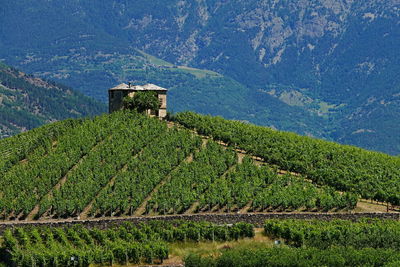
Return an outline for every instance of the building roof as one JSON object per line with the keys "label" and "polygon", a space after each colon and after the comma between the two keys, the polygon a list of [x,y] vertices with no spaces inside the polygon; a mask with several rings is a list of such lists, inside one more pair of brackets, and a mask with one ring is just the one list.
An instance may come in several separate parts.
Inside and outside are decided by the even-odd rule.
{"label": "building roof", "polygon": [[137,85],[130,85],[123,83],[119,85],[108,90],[123,90],[140,91],[167,91],[167,89],[163,88],[153,84]]}
{"label": "building roof", "polygon": [[120,84],[110,89],[111,90],[125,90],[129,89],[129,85],[124,83]]}

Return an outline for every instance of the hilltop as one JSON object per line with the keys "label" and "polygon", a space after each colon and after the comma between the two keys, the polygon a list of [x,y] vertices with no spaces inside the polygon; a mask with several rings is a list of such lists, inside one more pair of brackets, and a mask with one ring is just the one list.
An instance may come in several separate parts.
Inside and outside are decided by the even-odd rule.
{"label": "hilltop", "polygon": [[105,111],[105,105],[98,102],[75,91],[68,87],[49,81],[44,80],[24,73],[14,68],[0,64],[0,138],[10,136],[42,125],[48,123],[69,118],[74,118],[97,115]]}
{"label": "hilltop", "polygon": [[[168,123],[134,113],[122,111],[89,119],[67,120],[44,126],[14,137],[0,140],[0,150],[4,156],[0,161],[0,208],[0,215],[3,220],[41,220],[63,218],[80,218],[163,215],[172,214],[251,212],[313,212],[317,211],[332,212],[360,211],[359,202],[363,199],[387,203],[395,206],[400,204],[399,158],[350,146],[346,146],[234,121],[228,121],[218,117],[204,116],[193,113],[179,113]],[[368,204],[377,210],[381,210],[381,204]]]}

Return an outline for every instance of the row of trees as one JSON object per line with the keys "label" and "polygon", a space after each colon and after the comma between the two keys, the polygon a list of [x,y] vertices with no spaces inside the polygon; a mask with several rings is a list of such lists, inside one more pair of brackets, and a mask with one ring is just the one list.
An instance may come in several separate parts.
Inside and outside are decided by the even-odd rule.
{"label": "row of trees", "polygon": [[207,135],[236,147],[246,150],[250,154],[263,158],[267,162],[277,166],[281,169],[303,174],[316,183],[323,185],[329,185],[340,191],[350,191],[360,195],[364,198],[389,202],[396,205],[400,205],[400,159],[385,154],[368,151],[358,148],[315,139],[285,132],[279,132],[265,127],[261,127],[236,121],[228,121],[220,117],[204,116],[189,112],[176,114],[174,119],[187,128],[194,129],[201,134]]}
{"label": "row of trees", "polygon": [[185,259],[185,266],[207,267],[244,266],[394,266],[400,266],[400,222],[391,220],[365,219],[356,222],[341,220],[326,221],[316,220],[269,220],[264,223],[264,234],[271,239],[284,239],[285,243],[278,242],[272,247],[255,248],[241,247],[224,251],[218,256],[208,256],[193,254],[188,255]]}
{"label": "row of trees", "polygon": [[119,236],[117,230],[102,231],[97,229],[89,230],[82,228],[60,229],[38,229],[26,230],[18,228],[13,232],[9,231],[4,234],[4,246],[6,250],[9,266],[88,266],[91,264],[123,264],[132,263],[136,264],[142,262],[146,263],[161,262],[168,257],[168,246],[164,241],[155,239],[144,240],[140,242]]}

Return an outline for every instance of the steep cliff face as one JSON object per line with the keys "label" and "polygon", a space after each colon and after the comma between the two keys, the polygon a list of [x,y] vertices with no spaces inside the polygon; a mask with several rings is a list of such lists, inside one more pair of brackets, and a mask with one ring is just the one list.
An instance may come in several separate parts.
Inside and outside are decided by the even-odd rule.
{"label": "steep cliff face", "polygon": [[[91,87],[91,95],[100,97],[90,85],[94,68],[107,57],[107,62],[124,58],[126,63],[136,62],[129,47],[139,49],[174,64],[212,70],[234,79],[249,89],[246,101],[248,106],[264,105],[268,114],[271,107],[266,106],[276,101],[282,103],[276,107],[286,112],[302,113],[301,117],[311,118],[317,116],[323,122],[309,125],[311,135],[328,136],[345,143],[352,143],[373,149],[378,149],[393,153],[400,153],[399,142],[394,125],[399,125],[399,84],[400,56],[397,52],[400,42],[400,0],[301,0],[297,1],[281,0],[186,0],[123,1],[101,0],[94,3],[79,0],[64,2],[23,0],[2,5],[5,16],[0,17],[0,57],[24,69],[45,77],[57,78],[86,92]],[[121,78],[120,69],[96,70],[96,77],[103,77],[104,84],[111,83]],[[276,126],[276,117],[269,116],[262,124]],[[298,126],[290,128],[284,122],[277,126],[282,129],[299,130]],[[80,62],[71,67],[69,62]]]}

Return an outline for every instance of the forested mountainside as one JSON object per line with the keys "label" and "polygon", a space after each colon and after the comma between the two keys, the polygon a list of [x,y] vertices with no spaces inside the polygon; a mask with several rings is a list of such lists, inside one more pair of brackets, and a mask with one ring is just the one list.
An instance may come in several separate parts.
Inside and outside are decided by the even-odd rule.
{"label": "forested mountainside", "polygon": [[180,113],[173,117],[174,122],[166,122],[131,112],[121,111],[88,119],[66,120],[43,126],[16,136],[0,140],[0,198],[0,220],[10,220],[64,218],[90,218],[102,216],[151,215],[207,213],[285,211],[355,211],[360,199],[381,201],[395,205],[400,205],[399,187],[400,159],[384,154],[310,138],[235,121],[228,121],[218,117],[204,116],[193,113]]}
{"label": "forested mountainside", "polygon": [[[187,97],[194,93],[207,94],[206,103],[212,106],[223,106],[226,110],[213,110],[209,113],[227,116],[229,109],[238,112],[229,118],[240,119],[306,134],[318,136],[394,154],[400,154],[400,107],[399,55],[397,51],[400,44],[399,22],[400,4],[397,0],[371,0],[361,1],[347,0],[279,1],[266,0],[232,1],[218,0],[126,1],[101,0],[95,4],[80,0],[64,2],[23,0],[3,4],[0,31],[0,57],[24,70],[46,77],[55,78],[88,94],[104,99],[104,89],[125,78],[136,79],[130,71],[137,61],[134,50],[138,49],[179,66],[186,66],[211,70],[237,82],[248,94],[238,93],[245,100],[237,106],[210,92],[216,88],[224,95],[229,95],[230,85],[220,81],[218,86],[207,77],[200,79],[190,76],[185,78],[177,77],[176,72],[146,65],[141,74],[141,79],[151,79],[157,71],[167,75],[159,83],[164,87],[169,84],[177,84],[186,90],[176,90],[176,99],[182,91]],[[181,81],[186,79],[195,79],[194,84],[204,82],[199,92]],[[173,101],[172,110],[182,110],[182,102]],[[207,110],[194,106],[194,110],[206,113]]]}
{"label": "forested mountainside", "polygon": [[10,136],[39,126],[48,123],[69,118],[74,118],[97,115],[106,111],[105,105],[99,102],[74,91],[68,87],[40,79],[30,75],[23,73],[16,69],[0,64],[0,138]]}

